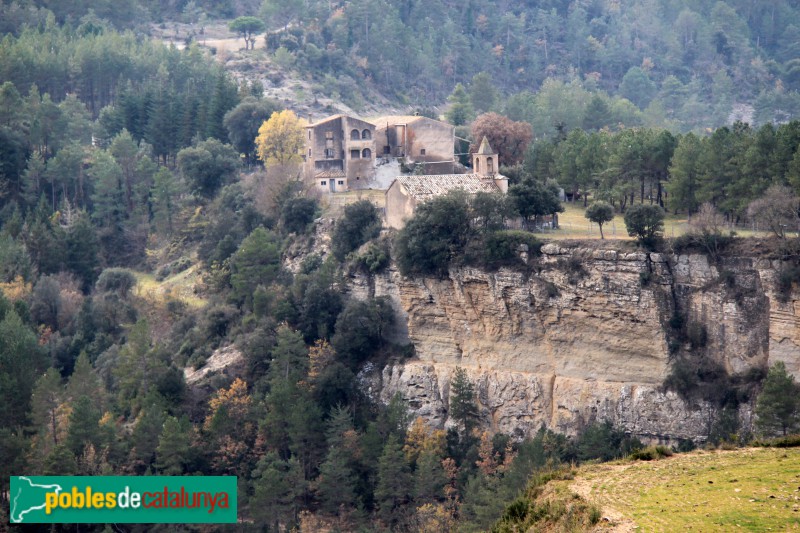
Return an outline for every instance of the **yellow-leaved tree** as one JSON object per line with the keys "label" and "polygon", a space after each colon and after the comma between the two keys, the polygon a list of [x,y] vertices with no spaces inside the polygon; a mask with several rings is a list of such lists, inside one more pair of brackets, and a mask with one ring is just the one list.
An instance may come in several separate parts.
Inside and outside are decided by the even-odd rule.
{"label": "yellow-leaved tree", "polygon": [[269,119],[262,124],[255,141],[258,158],[268,167],[275,165],[283,166],[302,163],[301,152],[303,148],[303,132],[306,122],[295,115],[290,109],[278,112],[274,112]]}

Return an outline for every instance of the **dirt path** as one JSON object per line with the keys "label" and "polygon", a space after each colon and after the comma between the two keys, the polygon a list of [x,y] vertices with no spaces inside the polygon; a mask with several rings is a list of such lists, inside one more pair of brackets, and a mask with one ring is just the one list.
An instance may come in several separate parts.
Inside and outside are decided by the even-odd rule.
{"label": "dirt path", "polygon": [[599,465],[590,478],[584,477],[578,477],[569,485],[569,489],[586,500],[601,507],[602,513],[600,528],[604,531],[610,531],[618,533],[628,533],[637,530],[637,525],[620,510],[608,504],[608,498],[604,497],[598,484],[600,480],[596,478],[602,477],[610,480],[619,478],[631,465],[621,464]]}

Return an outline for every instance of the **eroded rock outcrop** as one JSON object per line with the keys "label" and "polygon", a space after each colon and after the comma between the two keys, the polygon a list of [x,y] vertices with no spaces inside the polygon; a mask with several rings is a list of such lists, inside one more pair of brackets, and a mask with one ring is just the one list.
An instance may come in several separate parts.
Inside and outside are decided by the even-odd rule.
{"label": "eroded rock outcrop", "polygon": [[463,367],[476,385],[483,426],[522,437],[544,426],[570,435],[594,420],[608,420],[638,436],[654,440],[684,438],[703,441],[715,416],[715,406],[701,401],[687,402],[662,387],[676,353],[689,348],[686,339],[674,336],[672,320],[676,314],[684,318],[705,344],[705,352],[731,374],[742,374],[780,359],[800,378],[800,317],[792,299],[783,304],[775,290],[780,263],[748,258],[727,258],[713,264],[703,255],[673,255],[628,251],[569,248],[547,243],[529,274],[503,269],[493,273],[471,268],[452,269],[448,278],[402,278],[394,269],[374,278],[357,277],[352,284],[355,297],[390,296],[398,314],[396,340],[406,337],[415,346],[415,357],[373,371],[372,381],[384,402],[398,392],[406,399],[413,415],[421,416],[438,426],[448,425],[449,382],[456,367]]}

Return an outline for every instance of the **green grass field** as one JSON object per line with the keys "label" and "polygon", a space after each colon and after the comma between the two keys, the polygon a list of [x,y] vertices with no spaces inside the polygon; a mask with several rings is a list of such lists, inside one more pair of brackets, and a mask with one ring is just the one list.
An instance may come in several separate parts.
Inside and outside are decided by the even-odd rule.
{"label": "green grass field", "polygon": [[[538,233],[545,238],[556,239],[600,239],[600,233],[597,224],[592,223],[584,217],[585,209],[582,204],[563,203],[566,212],[559,214],[559,229],[542,232]],[[689,227],[686,215],[677,215],[667,214],[664,223],[664,236],[668,238],[678,237],[686,233]],[[617,214],[611,222],[604,224],[603,231],[606,239],[622,239],[627,240],[632,239],[627,233],[622,214]],[[753,231],[749,229],[737,228],[736,234],[743,237],[754,236],[766,236],[767,232],[759,231]]]}
{"label": "green grass field", "polygon": [[[559,214],[559,230],[544,230],[536,233],[544,238],[557,240],[566,239],[600,239],[599,226],[584,217],[585,209],[580,202],[574,204],[566,202],[562,204],[566,211]],[[378,207],[384,208],[385,190],[359,190],[323,197],[322,203],[325,209],[326,216],[340,216],[345,205],[364,199],[368,200]],[[689,228],[688,220],[685,214],[673,215],[668,213],[665,218],[664,225],[664,237],[669,238],[678,237],[686,233]],[[625,227],[623,215],[618,213],[612,221],[605,224],[603,230],[606,239],[633,240],[628,235]],[[755,231],[739,227],[735,230],[738,235],[743,237],[768,235],[763,231]]]}
{"label": "green grass field", "polygon": [[[581,203],[573,204],[564,202],[565,212],[559,214],[559,222],[560,228],[556,230],[543,232],[542,235],[554,239],[600,239],[599,227],[584,217],[585,209]],[[612,221],[604,224],[603,231],[606,239],[631,239],[626,232],[623,215],[617,214]],[[670,238],[679,236],[685,233],[688,226],[686,216],[678,216],[668,215],[665,219],[665,236]]]}
{"label": "green grass field", "polygon": [[635,462],[625,461],[580,467],[574,480],[554,482],[565,486],[590,502],[602,508],[603,516],[609,517],[619,530],[656,531],[800,531],[800,448],[752,448],[732,451],[698,451],[651,462]]}

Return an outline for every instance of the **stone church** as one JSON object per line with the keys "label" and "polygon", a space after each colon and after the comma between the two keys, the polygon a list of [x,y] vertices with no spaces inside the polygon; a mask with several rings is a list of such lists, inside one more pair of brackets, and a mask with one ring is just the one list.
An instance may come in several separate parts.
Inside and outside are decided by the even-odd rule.
{"label": "stone church", "polygon": [[491,147],[486,137],[484,137],[476,153],[472,155],[473,174],[454,174],[397,176],[385,194],[385,225],[392,228],[399,229],[405,225],[405,221],[412,216],[417,206],[426,201],[454,190],[462,190],[470,194],[481,192],[495,192],[505,194],[508,190],[508,179],[497,171],[497,155]]}

